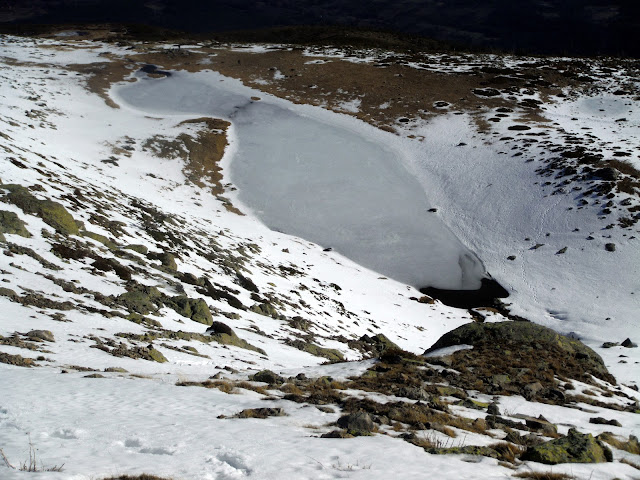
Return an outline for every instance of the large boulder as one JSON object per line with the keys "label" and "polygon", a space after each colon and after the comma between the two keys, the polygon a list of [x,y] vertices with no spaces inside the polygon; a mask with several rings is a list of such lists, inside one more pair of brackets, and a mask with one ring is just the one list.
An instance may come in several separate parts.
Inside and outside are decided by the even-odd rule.
{"label": "large boulder", "polygon": [[8,211],[0,210],[0,233],[13,234],[25,237],[31,237],[31,235],[26,228],[24,222],[20,219],[16,213]]}
{"label": "large boulder", "polygon": [[57,232],[67,235],[77,235],[79,231],[78,225],[71,214],[67,211],[63,205],[48,199],[41,200],[31,194],[29,190],[21,185],[11,184],[7,185],[2,185],[1,188],[10,192],[3,199],[4,201],[15,205],[22,209],[25,213],[34,215],[39,217],[47,224],[53,227]]}
{"label": "large boulder", "polygon": [[[425,354],[444,347],[460,345],[473,345],[474,349],[455,353],[454,358],[467,356],[471,358],[487,353],[487,358],[483,359],[493,366],[493,374],[506,373],[520,373],[512,370],[517,366],[522,371],[529,369],[529,375],[519,375],[524,379],[529,379],[527,394],[534,396],[538,393],[543,393],[541,389],[534,389],[532,384],[537,380],[542,382],[542,386],[548,386],[542,377],[537,376],[538,372],[548,371],[565,377],[590,381],[590,374],[615,385],[615,379],[607,370],[601,357],[594,351],[578,340],[560,334],[551,329],[526,321],[511,321],[491,323],[470,323],[457,328],[443,335]],[[500,371],[503,365],[513,371]],[[518,374],[509,376],[517,378]]]}
{"label": "large boulder", "polygon": [[612,455],[611,450],[602,443],[596,439],[590,434],[582,434],[574,429],[570,429],[567,436],[534,446],[528,447],[521,459],[545,464],[574,463],[601,463],[612,461]]}
{"label": "large boulder", "polygon": [[185,296],[176,296],[171,298],[165,299],[165,305],[170,307],[179,314],[194,321],[207,325],[211,325],[213,322],[213,318],[210,310],[205,300],[198,298],[196,299]]}

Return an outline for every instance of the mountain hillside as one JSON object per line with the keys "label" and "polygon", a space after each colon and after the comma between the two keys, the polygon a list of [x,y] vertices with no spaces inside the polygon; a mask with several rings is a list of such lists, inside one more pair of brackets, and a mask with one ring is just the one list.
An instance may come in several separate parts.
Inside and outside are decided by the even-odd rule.
{"label": "mountain hillside", "polygon": [[[0,280],[0,478],[18,479],[35,470],[43,479],[109,479],[146,473],[172,479],[441,477],[446,478],[534,478],[535,472],[553,472],[561,478],[636,479],[640,466],[638,386],[638,238],[640,162],[638,63],[631,61],[407,53],[314,46],[129,42],[107,29],[33,37],[0,36]],[[355,177],[373,164],[375,172],[360,177],[382,203],[396,199],[399,190],[385,189],[391,178],[412,182],[425,198],[411,218],[429,225],[424,279],[405,282],[375,270],[407,252],[389,247],[364,267],[358,255],[335,242],[319,244],[268,217],[268,205],[286,198],[296,212],[317,181],[348,200],[339,207],[346,218],[372,217],[364,238],[381,238],[392,246],[401,232],[349,195]],[[312,159],[318,169],[338,138],[343,152],[352,142],[390,153],[378,162],[325,160],[332,167],[311,177],[294,178],[289,167],[271,174],[280,161]],[[452,288],[437,280],[467,276],[471,270],[502,285],[510,296],[463,308],[452,307],[472,295],[468,282]],[[309,120],[326,131],[311,156],[296,139]],[[313,212],[308,230],[337,240],[342,229]]]}

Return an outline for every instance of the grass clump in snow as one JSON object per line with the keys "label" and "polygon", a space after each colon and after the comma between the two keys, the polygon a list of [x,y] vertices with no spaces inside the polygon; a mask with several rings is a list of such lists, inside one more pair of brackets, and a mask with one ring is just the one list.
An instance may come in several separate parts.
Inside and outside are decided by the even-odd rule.
{"label": "grass clump in snow", "polygon": [[637,437],[630,435],[627,441],[620,440],[613,434],[610,432],[604,432],[597,436],[598,440],[605,442],[617,449],[623,450],[636,455],[640,455],[640,444]]}
{"label": "grass clump in snow", "polygon": [[567,480],[576,478],[572,476],[564,473],[542,472],[532,472],[520,472],[513,475],[514,477],[535,480]]}

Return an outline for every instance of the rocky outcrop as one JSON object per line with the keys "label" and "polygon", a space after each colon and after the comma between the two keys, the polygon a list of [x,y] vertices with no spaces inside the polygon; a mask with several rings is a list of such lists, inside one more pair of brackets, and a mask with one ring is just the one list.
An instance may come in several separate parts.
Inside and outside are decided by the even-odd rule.
{"label": "rocky outcrop", "polygon": [[574,429],[570,429],[567,436],[527,448],[521,459],[547,464],[572,463],[600,463],[612,461],[612,454],[609,448],[589,434],[582,434]]}

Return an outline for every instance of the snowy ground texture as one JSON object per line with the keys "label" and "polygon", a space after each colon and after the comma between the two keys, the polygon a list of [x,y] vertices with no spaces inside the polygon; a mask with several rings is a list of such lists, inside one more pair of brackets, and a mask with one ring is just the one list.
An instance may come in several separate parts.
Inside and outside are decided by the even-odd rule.
{"label": "snowy ground texture", "polygon": [[[353,118],[362,103],[357,97],[340,99],[342,114],[288,102],[207,70],[207,58],[200,59],[200,72],[180,72],[168,77],[142,74],[136,55],[150,46],[120,47],[99,42],[1,37],[0,42],[0,208],[4,230],[0,266],[0,444],[5,460],[0,462],[0,478],[97,480],[118,475],[149,473],[175,479],[263,479],[510,478],[515,472],[550,471],[590,479],[640,478],[640,456],[614,447],[612,463],[544,465],[469,454],[432,454],[402,438],[410,432],[435,447],[487,446],[504,439],[505,430],[462,427],[487,416],[487,403],[497,401],[505,418],[543,415],[564,436],[570,427],[596,435],[609,430],[621,441],[640,433],[637,409],[638,348],[600,348],[604,341],[640,340],[640,260],[636,226],[613,226],[603,210],[638,206],[638,193],[616,192],[605,206],[598,198],[578,207],[575,196],[555,190],[575,186],[542,185],[552,146],[571,137],[587,136],[591,151],[616,153],[615,145],[624,144],[630,165],[639,166],[638,80],[606,74],[590,94],[570,92],[545,104],[546,125],[506,118],[480,133],[476,113],[447,111],[431,119],[395,124],[396,136]],[[569,383],[591,403],[553,404],[469,390],[467,403],[440,378],[435,406],[460,419],[453,427],[379,423],[374,434],[349,438],[322,438],[342,415],[338,402],[300,402],[290,399],[309,386],[296,375],[319,378],[346,398],[412,403],[420,399],[349,387],[349,377],[364,376],[376,363],[364,335],[382,334],[402,349],[420,355],[447,331],[472,321],[479,314],[430,301],[415,288],[423,283],[449,288],[472,287],[485,269],[513,293],[506,301],[511,313],[578,337],[600,354],[620,385]],[[222,160],[224,196],[209,193],[216,186],[206,180],[194,181],[186,162],[206,124],[182,122],[210,115],[229,121]],[[313,50],[314,65],[338,61],[376,62],[375,55]],[[465,75],[465,63],[434,56],[410,67]],[[261,418],[231,418],[244,409],[281,408],[285,414]],[[287,379],[284,386],[247,379],[265,368]],[[38,473],[19,471],[30,455],[30,443],[36,451]],[[223,322],[234,334],[207,335],[210,321]],[[136,82],[94,87],[95,76]],[[331,187],[331,209],[318,210],[329,201],[313,198]],[[488,322],[506,320],[499,312],[483,310]],[[469,58],[469,62],[519,62],[515,59]],[[588,423],[595,416],[617,421],[617,426]],[[331,163],[319,170],[323,140]],[[212,388],[177,386],[208,381],[219,382]],[[301,190],[301,180],[310,174],[316,183]],[[271,49],[255,47],[242,50],[260,56]],[[440,364],[420,367],[455,375]],[[365,238],[347,228],[357,219]],[[265,85],[285,77],[276,69]],[[341,162],[337,154],[345,149],[355,153]],[[286,199],[296,197],[307,210],[300,210]],[[304,218],[318,219],[311,230]]]}

